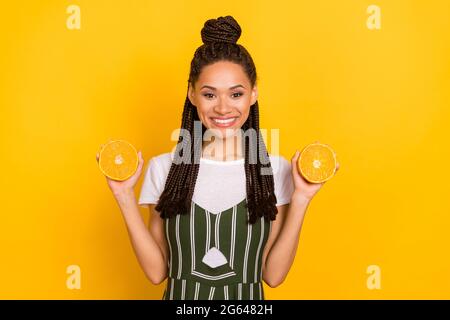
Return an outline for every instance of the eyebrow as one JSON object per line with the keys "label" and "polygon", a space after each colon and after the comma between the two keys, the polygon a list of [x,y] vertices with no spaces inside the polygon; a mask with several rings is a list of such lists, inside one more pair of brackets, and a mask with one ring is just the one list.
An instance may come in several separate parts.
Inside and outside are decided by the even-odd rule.
{"label": "eyebrow", "polygon": [[[245,87],[243,85],[239,84],[234,86],[233,86],[229,88],[229,90],[236,89],[234,88],[241,87],[245,89]],[[205,85],[203,86],[199,89],[208,88],[212,90],[216,90],[216,88],[208,85]]]}

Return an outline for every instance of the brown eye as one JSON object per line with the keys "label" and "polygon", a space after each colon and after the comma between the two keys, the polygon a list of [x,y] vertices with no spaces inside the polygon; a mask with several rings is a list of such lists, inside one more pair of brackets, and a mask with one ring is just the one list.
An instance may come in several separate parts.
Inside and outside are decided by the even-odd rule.
{"label": "brown eye", "polygon": [[214,95],[213,94],[207,93],[202,95],[208,98],[211,98],[209,97]]}
{"label": "brown eye", "polygon": [[[239,97],[243,95],[243,93],[239,92],[236,93],[235,94],[234,92],[233,97],[237,97],[235,98]],[[239,96],[234,96],[237,95]]]}

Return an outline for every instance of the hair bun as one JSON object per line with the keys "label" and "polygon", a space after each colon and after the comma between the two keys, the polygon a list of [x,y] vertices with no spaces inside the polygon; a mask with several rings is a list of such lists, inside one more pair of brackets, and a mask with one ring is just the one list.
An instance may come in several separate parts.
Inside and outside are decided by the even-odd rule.
{"label": "hair bun", "polygon": [[201,35],[203,43],[207,44],[215,42],[219,42],[236,43],[239,38],[241,34],[241,29],[238,23],[233,17],[228,15],[224,17],[220,17],[216,19],[210,19],[205,22],[204,26],[201,31]]}

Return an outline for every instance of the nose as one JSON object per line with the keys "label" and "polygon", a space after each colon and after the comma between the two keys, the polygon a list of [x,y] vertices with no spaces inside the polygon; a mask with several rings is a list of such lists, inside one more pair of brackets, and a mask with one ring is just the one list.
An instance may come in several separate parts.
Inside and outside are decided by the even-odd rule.
{"label": "nose", "polygon": [[228,106],[224,99],[220,99],[216,106],[213,109],[217,114],[224,115],[228,114],[232,112],[232,108]]}

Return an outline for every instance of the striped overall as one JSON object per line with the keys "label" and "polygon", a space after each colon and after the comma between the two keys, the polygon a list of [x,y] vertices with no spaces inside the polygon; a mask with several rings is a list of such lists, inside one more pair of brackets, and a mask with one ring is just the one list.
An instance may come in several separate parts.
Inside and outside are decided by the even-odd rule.
{"label": "striped overall", "polygon": [[[178,215],[169,219],[164,219],[165,234],[169,247],[169,270],[167,284],[162,299],[168,300],[264,300],[264,292],[262,282],[262,254],[272,226],[272,221],[267,221],[263,218],[258,219],[254,225],[246,222],[248,212],[245,206],[246,198],[230,208],[216,214],[210,212],[191,201],[190,214]],[[213,267],[201,261],[207,252],[214,247],[219,250],[226,259],[226,263]]]}

